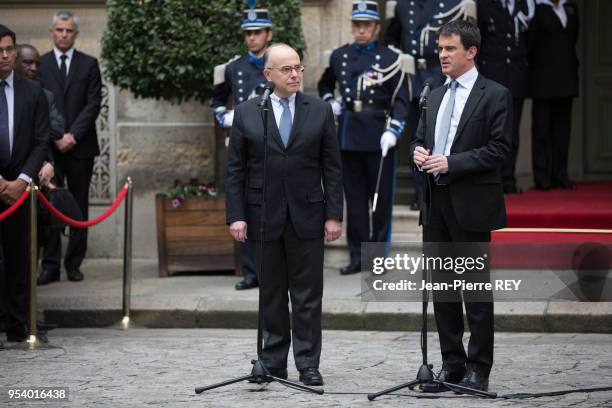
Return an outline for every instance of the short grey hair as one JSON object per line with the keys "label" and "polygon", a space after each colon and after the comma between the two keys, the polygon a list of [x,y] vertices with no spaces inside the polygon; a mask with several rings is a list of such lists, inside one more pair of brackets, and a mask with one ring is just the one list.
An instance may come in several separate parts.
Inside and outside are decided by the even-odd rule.
{"label": "short grey hair", "polygon": [[57,20],[66,21],[72,19],[74,23],[75,29],[78,33],[78,30],[79,18],[71,12],[66,10],[61,10],[56,12],[55,12],[52,19],[52,27],[54,26]]}

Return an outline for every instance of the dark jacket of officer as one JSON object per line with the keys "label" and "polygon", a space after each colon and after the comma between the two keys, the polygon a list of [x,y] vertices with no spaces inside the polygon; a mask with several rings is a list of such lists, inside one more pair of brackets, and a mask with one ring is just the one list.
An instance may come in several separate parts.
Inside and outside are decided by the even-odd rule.
{"label": "dark jacket of officer", "polygon": [[232,61],[226,66],[225,73],[225,81],[214,88],[210,104],[211,108],[216,108],[220,106],[225,106],[231,94],[234,107],[250,98],[253,94],[260,95],[263,91],[263,86],[266,82],[263,72],[263,67],[257,67],[254,63],[250,62],[248,56],[242,56]]}
{"label": "dark jacket of officer", "polygon": [[[323,97],[327,94],[333,95],[337,83],[342,97],[343,113],[339,118],[338,130],[339,140],[341,150],[352,151],[375,151],[380,150],[380,138],[387,126],[387,117],[402,123],[402,128],[407,115],[407,107],[409,100],[408,87],[404,77],[400,86],[401,71],[382,84],[368,86],[360,92],[359,99],[362,105],[361,112],[355,112],[355,101],[357,97],[358,80],[361,74],[371,75],[376,78],[378,74],[372,69],[375,64],[384,69],[395,63],[400,55],[387,47],[377,43],[369,50],[359,50],[357,44],[347,44],[333,51],[330,58],[330,63],[318,84],[319,95]],[[392,97],[399,85],[394,102]]]}

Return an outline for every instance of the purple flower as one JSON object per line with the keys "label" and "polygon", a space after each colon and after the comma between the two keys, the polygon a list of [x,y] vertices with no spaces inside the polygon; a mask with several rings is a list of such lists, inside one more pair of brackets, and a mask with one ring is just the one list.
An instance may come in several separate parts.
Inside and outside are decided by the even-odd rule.
{"label": "purple flower", "polygon": [[178,196],[176,196],[172,198],[172,204],[173,208],[176,208],[181,205],[181,204],[183,200]]}

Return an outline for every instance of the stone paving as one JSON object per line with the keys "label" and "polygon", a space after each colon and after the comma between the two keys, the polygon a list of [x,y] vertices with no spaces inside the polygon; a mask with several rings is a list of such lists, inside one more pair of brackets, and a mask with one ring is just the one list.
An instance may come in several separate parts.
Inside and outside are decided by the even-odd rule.
{"label": "stone paving", "polygon": [[[240,383],[198,395],[193,392],[195,386],[213,383],[248,374],[250,370],[250,360],[255,354],[255,331],[222,329],[134,329],[123,331],[106,328],[58,329],[50,333],[50,342],[56,349],[28,351],[0,350],[0,387],[6,395],[0,396],[0,404],[5,407],[7,387],[70,387],[70,402],[10,402],[7,406],[36,407],[251,407],[256,406],[277,407],[404,407],[408,406],[435,407],[611,407],[612,391],[584,393],[525,400],[486,400],[446,393],[435,396],[419,394],[405,390],[370,402],[365,398],[368,392],[378,391],[413,378],[421,362],[418,332],[324,331],[321,371],[325,378],[325,395],[320,396],[288,389],[278,384],[261,385]],[[491,377],[490,389],[501,395],[520,392],[528,393],[569,389],[612,386],[612,334],[511,333],[496,333],[496,360]],[[430,361],[439,370],[439,351],[436,337],[432,333],[429,337]],[[289,378],[297,381],[297,373],[290,360]],[[5,343],[6,348],[14,343]]]}

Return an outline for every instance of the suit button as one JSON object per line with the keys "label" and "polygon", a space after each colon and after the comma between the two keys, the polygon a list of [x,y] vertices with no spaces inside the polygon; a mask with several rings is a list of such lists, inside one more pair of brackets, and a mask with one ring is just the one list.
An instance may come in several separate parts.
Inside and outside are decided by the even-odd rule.
{"label": "suit button", "polygon": [[506,48],[509,53],[511,51],[511,47],[509,46],[506,47]]}
{"label": "suit button", "polygon": [[507,58],[506,61],[507,64],[510,64],[511,62],[510,58]]}

